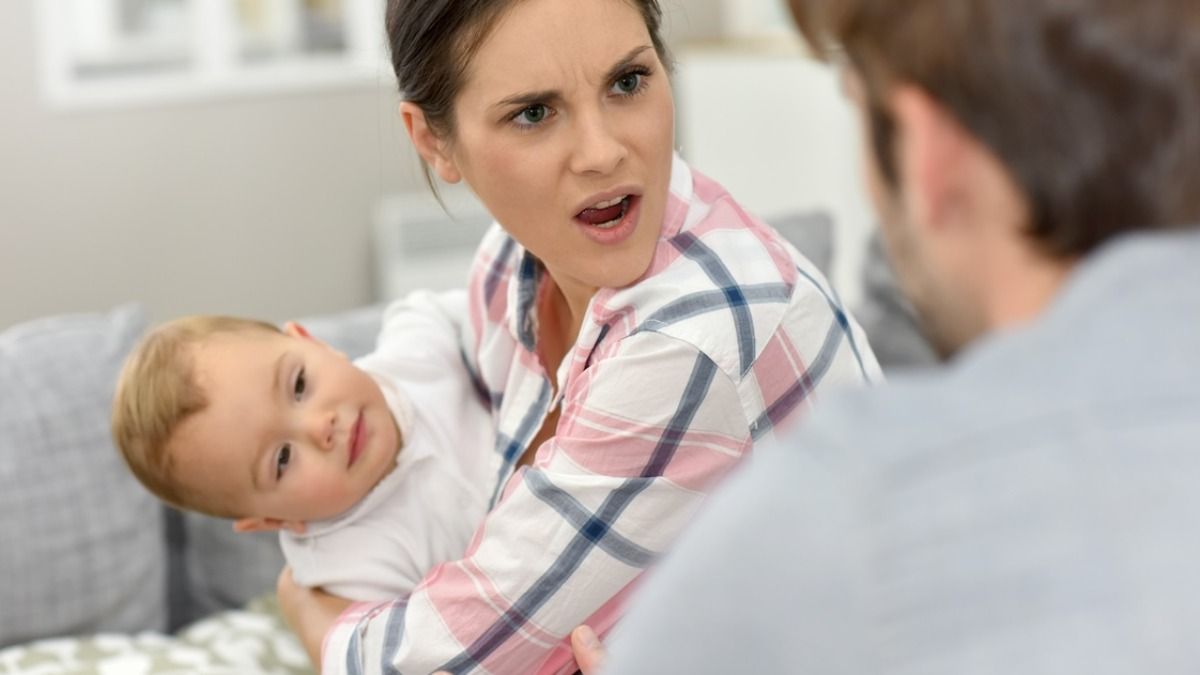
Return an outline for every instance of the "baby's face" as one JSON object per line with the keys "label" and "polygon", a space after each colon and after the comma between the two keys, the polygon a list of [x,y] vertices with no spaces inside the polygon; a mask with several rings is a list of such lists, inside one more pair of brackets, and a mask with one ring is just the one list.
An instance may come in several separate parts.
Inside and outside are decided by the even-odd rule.
{"label": "baby's face", "polygon": [[362,499],[394,465],[400,442],[394,419],[376,382],[341,354],[304,333],[302,328],[290,325],[284,335],[253,332],[217,335],[192,348],[194,377],[210,403],[207,408],[183,421],[167,448],[176,463],[174,471],[188,489],[227,501],[234,511],[256,515],[237,522],[238,530],[290,528],[301,532],[306,521],[324,519],[342,513]]}

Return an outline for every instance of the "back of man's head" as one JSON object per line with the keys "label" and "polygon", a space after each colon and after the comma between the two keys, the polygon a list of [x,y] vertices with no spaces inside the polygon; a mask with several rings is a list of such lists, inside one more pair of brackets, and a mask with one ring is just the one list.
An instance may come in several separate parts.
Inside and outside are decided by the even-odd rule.
{"label": "back of man's head", "polygon": [[894,152],[895,126],[885,102],[888,89],[899,83],[916,85],[927,92],[999,158],[1030,203],[1030,234],[1047,254],[1065,258],[1084,255],[1115,236],[1127,231],[1176,228],[1200,223],[1200,192],[1193,185],[1200,173],[1200,2],[1191,0],[790,0],[794,14],[816,51],[827,58],[842,55],[863,80],[874,150],[885,179],[898,181]]}

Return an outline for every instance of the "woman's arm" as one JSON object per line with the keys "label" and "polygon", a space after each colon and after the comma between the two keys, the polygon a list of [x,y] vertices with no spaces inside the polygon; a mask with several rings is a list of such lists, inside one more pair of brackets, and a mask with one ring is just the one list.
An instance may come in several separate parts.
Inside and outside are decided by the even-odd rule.
{"label": "woman's arm", "polygon": [[352,601],[330,595],[321,591],[300,586],[293,579],[290,567],[284,567],[277,581],[277,595],[281,611],[287,623],[300,640],[313,663],[319,666],[322,640],[329,629],[346,609],[352,605]]}
{"label": "woman's arm", "polygon": [[[571,643],[573,654],[580,671],[581,675],[598,675],[605,659],[605,651],[594,631],[589,626],[581,626],[571,632]],[[451,675],[446,671],[440,671],[434,675]]]}
{"label": "woman's arm", "polygon": [[659,553],[667,549],[715,481],[735,465],[751,445],[736,383],[690,344],[651,332],[626,338],[613,355],[594,365],[567,388],[557,436],[541,449],[534,466],[513,476],[500,502],[480,527],[465,559],[437,567],[406,602],[359,606],[338,619],[325,641],[324,672],[467,672],[480,667],[492,672],[574,672],[569,633],[583,622],[605,633],[617,619],[634,582]]}

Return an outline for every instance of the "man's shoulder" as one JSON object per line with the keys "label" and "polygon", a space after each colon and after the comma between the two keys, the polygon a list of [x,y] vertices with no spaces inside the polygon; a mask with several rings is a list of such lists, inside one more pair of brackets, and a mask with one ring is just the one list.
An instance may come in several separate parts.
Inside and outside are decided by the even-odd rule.
{"label": "man's shoulder", "polygon": [[892,375],[885,386],[841,390],[825,397],[804,426],[784,445],[818,453],[821,460],[864,469],[877,476],[898,468],[931,474],[991,461],[1003,464],[1037,463],[1051,457],[1069,464],[1073,452],[1095,446],[1099,437],[1115,447],[1123,443],[1132,447],[1138,434],[1152,433],[1164,443],[1200,442],[1200,423],[1179,412],[1200,405],[1200,383],[1188,375],[1200,367],[1198,350],[1180,346],[1167,358],[1155,358],[1141,366],[1127,365],[1130,343],[1068,333],[1056,325],[1038,323],[1021,330],[995,334],[975,344],[950,365]]}

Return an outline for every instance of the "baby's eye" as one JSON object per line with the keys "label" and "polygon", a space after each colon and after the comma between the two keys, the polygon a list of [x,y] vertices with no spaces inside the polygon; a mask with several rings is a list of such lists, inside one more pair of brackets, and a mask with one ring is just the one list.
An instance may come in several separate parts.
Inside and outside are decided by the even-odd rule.
{"label": "baby's eye", "polygon": [[306,376],[304,368],[301,368],[297,376],[294,386],[294,397],[298,402],[305,392],[306,388]]}
{"label": "baby's eye", "polygon": [[285,444],[279,451],[276,464],[276,480],[278,481],[286,471],[290,461],[291,450],[290,445]]}

